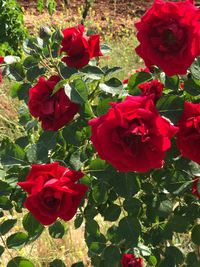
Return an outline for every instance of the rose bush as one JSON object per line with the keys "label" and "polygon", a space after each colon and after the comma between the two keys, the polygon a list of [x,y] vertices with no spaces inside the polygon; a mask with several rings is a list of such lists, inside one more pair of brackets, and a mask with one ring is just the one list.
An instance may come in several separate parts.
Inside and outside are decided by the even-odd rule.
{"label": "rose bush", "polygon": [[199,46],[200,39],[199,22],[199,12],[193,3],[193,1],[174,2],[159,0],[155,0],[152,7],[146,12],[139,22],[135,25],[138,31],[137,36],[140,43],[136,50],[137,54],[142,57],[147,67],[155,65],[161,68],[166,74],[170,76],[178,74],[186,74],[187,70],[195,59],[200,53]]}
{"label": "rose bush", "polygon": [[[18,256],[10,260],[4,250],[15,250],[14,256],[22,246],[29,245],[46,232],[52,239],[61,238],[67,233],[68,225],[67,221],[71,219],[76,229],[81,227],[87,247],[90,260],[86,261],[81,257],[71,267],[89,265],[96,267],[120,267],[125,266],[150,267],[199,267],[200,226],[199,221],[199,175],[200,171],[198,163],[199,128],[200,59],[196,58],[192,64],[197,51],[199,25],[195,17],[198,13],[192,2],[171,2],[155,1],[152,8],[146,13],[138,25],[138,37],[144,36],[137,50],[142,51],[148,56],[147,65],[155,65],[148,70],[142,69],[130,76],[126,84],[116,77],[122,68],[105,66],[99,61],[100,51],[104,53],[111,51],[108,46],[99,44],[99,35],[87,36],[82,26],[63,30],[42,28],[38,37],[31,36],[24,44],[25,55],[21,60],[14,57],[6,58],[0,66],[5,79],[14,80],[11,90],[11,96],[19,99],[22,105],[19,110],[19,123],[20,135],[12,138],[3,136],[0,145],[0,209],[0,234],[2,242],[0,248],[8,267],[25,265],[69,266],[67,258],[57,259],[55,253],[49,253],[48,258],[40,263],[40,257],[25,258],[24,250],[20,250]],[[180,76],[188,68],[188,75]]]}

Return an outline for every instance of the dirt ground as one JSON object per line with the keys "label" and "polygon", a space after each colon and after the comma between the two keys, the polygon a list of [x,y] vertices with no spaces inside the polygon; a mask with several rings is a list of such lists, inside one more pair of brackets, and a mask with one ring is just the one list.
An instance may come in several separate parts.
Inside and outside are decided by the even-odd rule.
{"label": "dirt ground", "polygon": [[[124,30],[129,30],[133,29],[134,21],[136,17],[140,17],[152,3],[152,0],[147,0],[143,1],[139,0],[135,0],[131,1],[127,0],[96,0],[88,14],[87,19],[90,23],[99,24],[102,29],[106,32],[108,30],[113,31],[113,35],[117,34]],[[61,21],[66,21],[72,25],[81,22],[81,15],[85,4],[85,0],[69,0],[69,6],[65,7],[60,3],[64,1],[57,1],[57,9],[51,18],[48,18],[48,14],[45,10],[41,13],[38,12],[36,8],[36,1],[22,0],[18,1],[22,6],[24,10],[25,16],[25,22],[27,26],[30,30],[42,24],[48,23],[50,21],[56,24],[60,24]]]}

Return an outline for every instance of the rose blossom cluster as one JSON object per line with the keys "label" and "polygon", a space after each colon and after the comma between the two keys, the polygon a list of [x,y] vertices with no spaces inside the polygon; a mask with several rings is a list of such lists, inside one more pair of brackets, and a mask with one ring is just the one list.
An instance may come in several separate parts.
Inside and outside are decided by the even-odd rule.
{"label": "rose blossom cluster", "polygon": [[[199,154],[200,140],[200,104],[185,102],[183,114],[176,126],[160,115],[155,104],[162,95],[164,85],[155,79],[139,85],[141,92],[139,96],[128,95],[123,101],[110,103],[110,108],[106,114],[92,119],[88,122],[91,128],[91,141],[101,159],[105,160],[121,172],[147,172],[153,169],[163,167],[165,155],[171,146],[171,140],[176,134],[177,140],[177,145],[182,155],[200,164]],[[185,74],[195,57],[200,54],[200,34],[199,13],[192,1],[176,2],[167,2],[160,0],[155,0],[153,5],[136,25],[138,31],[137,36],[140,43],[136,51],[144,60],[147,67],[157,66],[170,76],[176,74]],[[27,176],[26,181],[17,183],[29,194],[23,205],[44,225],[52,224],[58,217],[68,222],[74,216],[81,201],[88,188],[87,186],[78,182],[84,174],[64,167],[55,162],[50,164],[33,164],[31,169]],[[80,106],[69,99],[65,92],[63,87],[54,93],[54,89],[61,79],[59,76],[52,76],[47,80],[41,76],[38,82],[30,89],[28,106],[31,114],[40,120],[43,130],[57,131],[67,124],[71,122],[79,110]],[[69,28],[64,30],[61,51],[65,54],[62,60],[69,67],[79,69],[87,65],[91,58],[102,56],[99,43],[99,35],[86,36],[83,26],[79,24],[78,28]],[[132,254],[124,254],[121,261],[122,267],[141,267],[143,263],[142,259]],[[199,178],[195,176],[192,193],[200,198],[198,187]]]}

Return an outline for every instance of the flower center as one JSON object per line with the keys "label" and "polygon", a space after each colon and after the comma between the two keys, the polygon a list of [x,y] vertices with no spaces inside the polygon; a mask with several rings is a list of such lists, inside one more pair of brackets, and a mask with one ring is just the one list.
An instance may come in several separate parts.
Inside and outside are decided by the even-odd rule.
{"label": "flower center", "polygon": [[51,208],[52,208],[56,207],[59,203],[60,202],[59,199],[54,198],[50,196],[51,197],[46,197],[44,200],[45,205]]}
{"label": "flower center", "polygon": [[150,37],[150,41],[153,47],[163,53],[169,53],[178,52],[183,47],[186,42],[186,32],[177,22],[172,19],[166,24],[166,21],[162,26],[162,22],[160,25],[154,25],[153,30]]}
{"label": "flower center", "polygon": [[120,139],[122,139],[125,143],[125,144],[131,148],[137,145],[145,142],[148,141],[149,137],[148,136],[148,131],[145,126],[143,122],[139,119],[134,119],[129,126],[129,128],[127,129],[121,128],[119,129],[119,133]]}

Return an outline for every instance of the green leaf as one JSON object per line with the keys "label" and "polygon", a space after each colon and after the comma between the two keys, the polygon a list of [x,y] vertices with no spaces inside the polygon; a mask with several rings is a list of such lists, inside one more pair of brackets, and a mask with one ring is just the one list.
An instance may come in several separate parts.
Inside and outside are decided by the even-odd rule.
{"label": "green leaf", "polygon": [[99,88],[103,91],[107,93],[111,93],[112,95],[121,94],[123,91],[123,86],[120,80],[116,78],[112,78],[107,81],[103,83],[101,83],[99,84]]}
{"label": "green leaf", "polygon": [[106,161],[99,159],[101,158],[97,158],[93,160],[92,160],[90,164],[90,170],[98,171],[102,170],[102,171],[107,169],[108,165],[107,165]]}
{"label": "green leaf", "polygon": [[28,81],[32,82],[38,78],[40,76],[44,75],[45,73],[45,68],[41,68],[37,66],[35,66],[27,70],[26,76],[27,76]]}
{"label": "green leaf", "polygon": [[0,224],[0,233],[1,235],[5,235],[7,233],[13,228],[17,221],[16,219],[9,219],[5,221]]}
{"label": "green leaf", "polygon": [[22,84],[21,84],[17,92],[17,95],[19,100],[23,100],[27,103],[28,103],[29,97],[29,91],[32,86],[31,87],[31,83],[24,83]]}
{"label": "green leaf", "polygon": [[178,122],[177,121],[180,117],[183,111],[184,100],[181,98],[175,95],[166,95],[168,96],[164,96],[159,99],[156,106],[159,111],[160,114],[168,118],[174,123]]}
{"label": "green leaf", "polygon": [[56,221],[53,225],[49,226],[49,233],[52,238],[62,238],[64,236],[65,232],[65,227],[63,225],[60,221]]}
{"label": "green leaf", "polygon": [[38,222],[35,218],[31,213],[27,213],[23,218],[23,221],[22,221],[24,229],[28,232],[29,237],[33,237],[37,236],[37,237],[41,234],[44,229],[44,226]]}
{"label": "green leaf", "polygon": [[191,64],[190,70],[192,74],[192,75],[195,79],[200,80],[200,57],[196,58],[192,65]]}
{"label": "green leaf", "polygon": [[128,213],[129,215],[133,216],[137,216],[139,213],[142,206],[142,202],[139,199],[135,198],[131,198],[129,199],[125,199],[123,203],[124,210],[125,209]]}
{"label": "green leaf", "polygon": [[105,203],[108,199],[108,193],[107,188],[105,184],[106,183],[101,182],[97,184],[92,188],[92,196],[95,202],[99,204],[101,204]]}
{"label": "green leaf", "polygon": [[120,67],[114,67],[110,68],[107,68],[105,72],[105,75],[110,76],[121,71],[123,69]]}
{"label": "green leaf", "polygon": [[183,233],[186,232],[189,226],[189,222],[187,218],[185,216],[175,215],[168,221],[168,222],[166,227],[172,231],[179,233]]}
{"label": "green leaf", "polygon": [[187,267],[199,267],[200,261],[198,261],[197,256],[195,252],[189,252],[187,255],[186,261],[187,265]]}
{"label": "green leaf", "polygon": [[109,48],[109,46],[105,44],[101,44],[100,49],[103,55],[107,54],[108,53],[112,50],[110,46]]}
{"label": "green leaf", "polygon": [[183,263],[184,259],[182,252],[176,247],[175,246],[171,246],[166,248],[165,257],[166,259],[171,261],[172,263],[173,261],[176,266]]}
{"label": "green leaf", "polygon": [[59,81],[54,88],[52,94],[53,95],[59,91],[63,86],[64,85],[66,84],[68,80],[66,79]]}
{"label": "green leaf", "polygon": [[150,265],[151,266],[156,266],[157,264],[157,260],[155,256],[151,255],[148,260],[148,262]]}
{"label": "green leaf", "polygon": [[86,225],[85,228],[89,235],[90,234],[95,236],[99,236],[100,235],[99,226],[98,224],[95,220],[89,219],[86,221]]}
{"label": "green leaf", "polygon": [[119,205],[115,204],[112,204],[112,203],[104,210],[103,214],[105,222],[106,221],[115,221],[119,218],[121,211],[121,209]]}
{"label": "green leaf", "polygon": [[39,60],[36,58],[32,56],[27,56],[29,57],[26,57],[23,63],[23,66],[28,69],[29,69],[37,65],[38,65]]}
{"label": "green leaf", "polygon": [[29,260],[25,258],[21,257],[17,256],[19,257],[16,257],[9,261],[9,264],[8,262],[7,267],[34,267],[34,264]]}
{"label": "green leaf", "polygon": [[158,215],[162,217],[167,217],[171,214],[173,210],[171,209],[173,209],[173,205],[171,201],[169,200],[165,200],[161,202],[158,208]]}
{"label": "green leaf", "polygon": [[65,263],[61,260],[57,259],[56,259],[51,262],[50,263],[50,267],[66,267]]}
{"label": "green leaf", "polygon": [[2,255],[5,250],[5,248],[4,247],[0,245],[0,257]]}
{"label": "green leaf", "polygon": [[94,80],[99,80],[104,76],[104,72],[100,68],[96,66],[91,66],[89,65],[81,69],[81,72],[85,74],[86,77],[91,79]]}
{"label": "green leaf", "polygon": [[0,208],[4,210],[11,210],[13,206],[10,200],[5,196],[0,196]]}
{"label": "green leaf", "polygon": [[97,115],[99,116],[103,115],[107,112],[110,107],[110,103],[113,102],[112,98],[102,98],[104,99],[100,99],[97,107]]}
{"label": "green leaf", "polygon": [[114,173],[110,172],[108,176],[109,177],[108,182],[110,185],[114,187],[115,192],[121,196],[122,197],[127,198],[131,197],[139,191],[139,184],[135,173],[125,173],[127,174],[119,173]]}
{"label": "green leaf", "polygon": [[192,240],[194,244],[199,245],[200,245],[200,224],[197,225],[196,224],[192,230]]}
{"label": "green leaf", "polygon": [[56,138],[57,134],[56,132],[46,131],[42,133],[37,143],[37,156],[38,160],[44,161],[48,159],[48,155],[49,151],[53,149],[56,145]]}
{"label": "green leaf", "polygon": [[193,96],[198,96],[200,93],[200,81],[196,79],[191,79],[191,78],[187,80],[184,83],[184,90],[188,93]]}
{"label": "green leaf", "polygon": [[25,77],[25,75],[23,67],[21,64],[22,63],[13,63],[15,64],[11,64],[9,67],[9,73],[8,75],[10,79],[17,81],[23,81],[23,80]]}
{"label": "green leaf", "polygon": [[8,248],[11,249],[18,248],[23,246],[27,243],[28,239],[28,235],[25,233],[21,232],[17,232],[17,233],[11,235],[7,238],[6,243]]}
{"label": "green leaf", "polygon": [[72,82],[72,83],[66,85],[65,87],[65,91],[66,95],[70,98],[72,102],[80,104],[82,104],[88,100],[88,94],[87,87],[83,80],[79,79],[77,79]]}
{"label": "green leaf", "polygon": [[22,164],[24,163],[25,152],[24,151],[21,147],[11,142],[10,140],[6,139],[4,140],[3,140],[1,144],[0,159],[2,164],[5,165]]}
{"label": "green leaf", "polygon": [[81,154],[80,150],[78,150],[73,153],[72,154],[70,158],[69,162],[73,169],[78,170],[80,170],[81,166],[82,168],[83,163],[81,161]]}
{"label": "green leaf", "polygon": [[77,73],[78,73],[77,70],[78,69],[72,68],[67,67],[65,63],[61,62],[59,64],[60,72],[62,76],[64,79],[68,79],[73,75]]}
{"label": "green leaf", "polygon": [[74,221],[74,225],[75,229],[78,229],[81,225],[83,222],[83,216],[81,214],[77,214],[75,220]]}
{"label": "green leaf", "polygon": [[17,97],[17,93],[21,85],[21,84],[16,82],[16,83],[13,84],[10,89],[10,95],[12,98],[16,98]]}
{"label": "green leaf", "polygon": [[116,267],[120,261],[121,259],[121,254],[119,248],[115,246],[111,245],[107,247],[106,247],[103,253],[103,256],[107,265],[107,266],[112,267]]}
{"label": "green leaf", "polygon": [[137,245],[139,236],[141,232],[141,228],[139,220],[136,218],[131,217],[127,216],[120,220],[118,230],[120,235],[122,239],[125,239],[127,243],[133,245],[131,246]]}
{"label": "green leaf", "polygon": [[9,194],[10,192],[11,194],[12,188],[8,183],[7,183],[1,180],[0,181],[0,196]]}
{"label": "green leaf", "polygon": [[80,262],[78,262],[71,265],[71,267],[84,267],[84,265],[82,261]]}
{"label": "green leaf", "polygon": [[66,266],[64,262],[62,260],[56,259],[51,262],[50,263],[50,267],[65,267]]}
{"label": "green leaf", "polygon": [[173,90],[177,91],[179,88],[179,77],[177,75],[175,76],[170,77],[166,75],[165,78],[165,88],[173,89]]}
{"label": "green leaf", "polygon": [[150,81],[152,79],[152,75],[150,73],[144,72],[138,72],[134,74],[129,78],[128,83],[128,89],[130,94],[134,95],[138,89],[137,88],[138,85],[145,82]]}

